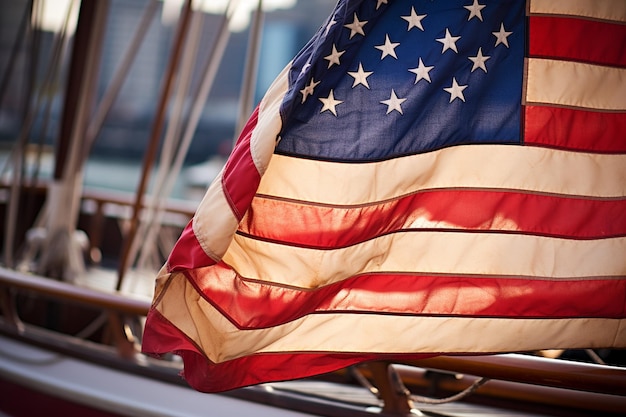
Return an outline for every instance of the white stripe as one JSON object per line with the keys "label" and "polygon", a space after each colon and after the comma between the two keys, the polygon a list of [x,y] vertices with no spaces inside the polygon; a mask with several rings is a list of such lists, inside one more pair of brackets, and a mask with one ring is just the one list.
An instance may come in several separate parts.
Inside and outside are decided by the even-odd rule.
{"label": "white stripe", "polygon": [[596,240],[571,240],[514,234],[450,232],[421,232],[396,233],[372,239],[350,247],[331,250],[319,250],[281,245],[236,235],[223,260],[243,277],[304,288],[318,288],[363,273],[398,272],[444,274],[471,274],[522,277],[569,278],[597,276],[626,276],[626,263],[623,258],[626,251],[626,237]]}
{"label": "white stripe", "polygon": [[[212,361],[217,363],[256,353],[289,352],[434,353],[465,353],[513,352],[546,349],[626,347],[626,320],[608,319],[523,319],[443,317],[421,317],[367,314],[317,314],[309,315],[282,325],[256,330],[239,330],[208,302],[201,297],[195,296],[194,289],[182,274],[176,274],[165,295],[155,308],[196,343]],[[190,300],[184,308],[181,304],[183,298]]]}
{"label": "white stripe", "polygon": [[222,172],[220,172],[208,189],[198,207],[192,221],[193,231],[200,245],[206,254],[216,261],[220,259],[226,251],[237,228],[238,224],[238,220],[232,211],[223,191],[222,184]]}
{"label": "white stripe", "polygon": [[261,176],[264,174],[274,151],[279,132],[282,127],[282,120],[280,116],[280,107],[283,101],[285,93],[288,89],[288,74],[291,64],[288,64],[277,77],[267,91],[262,100],[259,106],[259,113],[257,125],[253,130],[250,142],[250,150],[254,163]]}
{"label": "white stripe", "polygon": [[543,103],[570,107],[614,111],[626,111],[626,69],[566,61],[543,59],[528,59],[527,89],[526,98],[527,103]]}
{"label": "white stripe", "polygon": [[335,205],[357,205],[392,199],[422,190],[444,188],[482,188],[523,191],[603,198],[620,197],[626,195],[626,155],[605,155],[570,152],[544,148],[509,145],[469,145],[448,148],[432,152],[380,162],[352,164],[307,160],[278,155],[273,157],[257,192],[277,197]]}
{"label": "white stripe", "polygon": [[[194,233],[204,251],[208,256],[217,261],[223,256],[236,230],[239,221],[233,212],[222,187],[223,169],[210,185],[196,211],[192,224]],[[276,79],[262,100],[259,106],[258,122],[252,133],[250,141],[250,153],[255,166],[260,175],[263,175],[272,156],[274,149],[277,135],[281,127],[281,122],[279,110],[284,94],[287,89],[287,77],[289,64]]]}
{"label": "white stripe", "polygon": [[530,5],[530,14],[547,14],[584,17],[603,20],[619,22],[626,22],[626,2],[623,0],[531,0]]}

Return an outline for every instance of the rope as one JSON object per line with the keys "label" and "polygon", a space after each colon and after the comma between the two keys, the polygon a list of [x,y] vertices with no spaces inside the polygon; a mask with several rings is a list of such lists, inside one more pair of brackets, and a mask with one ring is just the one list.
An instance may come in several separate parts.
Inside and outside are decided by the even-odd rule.
{"label": "rope", "polygon": [[[448,403],[460,400],[475,392],[478,388],[491,379],[483,377],[474,382],[474,383],[459,393],[439,399],[410,394],[411,400],[418,403],[434,405]],[[356,367],[349,368],[352,375],[360,384],[377,397],[379,397],[379,390],[369,382]],[[391,373],[390,376],[395,379],[397,383],[396,386],[400,385],[404,387],[401,379],[397,372],[393,367],[388,367]]]}
{"label": "rope", "polygon": [[426,397],[414,395],[410,396],[412,400],[419,403],[435,405],[433,404],[442,404],[460,400],[471,394],[488,381],[489,381],[489,378],[482,377],[474,382],[471,386],[458,393],[445,398],[437,399]]}

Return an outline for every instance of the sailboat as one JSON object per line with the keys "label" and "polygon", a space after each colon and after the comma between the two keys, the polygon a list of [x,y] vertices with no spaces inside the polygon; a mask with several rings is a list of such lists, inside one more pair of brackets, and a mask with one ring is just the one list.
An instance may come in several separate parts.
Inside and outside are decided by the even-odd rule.
{"label": "sailboat", "polygon": [[[0,414],[11,416],[53,415],[110,416],[213,416],[247,415],[264,416],[405,416],[412,415],[439,416],[482,415],[543,416],[622,415],[626,407],[626,367],[608,362],[620,352],[586,350],[529,352],[474,356],[434,356],[411,360],[388,359],[357,364],[327,373],[290,381],[273,381],[212,394],[197,392],[181,376],[183,361],[176,353],[157,358],[141,353],[143,328],[152,304],[153,280],[177,238],[193,217],[197,203],[174,201],[168,198],[189,146],[228,41],[228,25],[234,5],[224,11],[188,116],[183,111],[199,40],[196,35],[205,15],[188,0],[181,10],[143,158],[141,175],[135,193],[130,197],[90,190],[83,185],[86,157],[160,2],[147,0],[144,15],[109,91],[95,104],[95,89],[110,1],[78,2],[78,21],[74,37],[59,137],[54,153],[55,171],[50,181],[30,181],[23,166],[32,152],[28,140],[34,116],[27,114],[9,160],[12,175],[3,184],[3,263],[0,269]],[[255,72],[263,14],[260,0],[251,26],[237,130],[241,129],[252,110]],[[26,9],[24,26],[35,17],[42,2],[30,1]],[[117,250],[119,255],[112,267],[97,263],[102,257]],[[151,177],[158,153],[164,170]],[[156,184],[148,197],[151,180]]]}

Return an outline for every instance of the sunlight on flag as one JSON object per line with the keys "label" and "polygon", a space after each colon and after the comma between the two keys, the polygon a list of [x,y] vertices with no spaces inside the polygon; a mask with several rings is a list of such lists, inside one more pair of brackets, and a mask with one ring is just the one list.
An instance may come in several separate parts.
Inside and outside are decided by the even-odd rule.
{"label": "sunlight on flag", "polygon": [[154,300],[144,331],[143,351],[153,355],[176,352],[185,360],[184,378],[199,391],[216,392],[259,383],[305,377],[376,359],[414,359],[443,354],[485,354],[549,349],[626,348],[626,99],[626,2],[574,1],[518,1],[449,3],[425,1],[341,0],[317,33],[277,78],[245,126],[222,172],[209,188],[158,277]]}

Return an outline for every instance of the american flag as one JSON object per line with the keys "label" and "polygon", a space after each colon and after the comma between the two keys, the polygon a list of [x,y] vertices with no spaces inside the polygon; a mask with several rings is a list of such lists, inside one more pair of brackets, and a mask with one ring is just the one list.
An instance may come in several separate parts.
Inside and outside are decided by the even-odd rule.
{"label": "american flag", "polygon": [[199,391],[216,392],[264,382],[301,378],[376,359],[412,359],[441,354],[482,354],[564,348],[625,348],[626,340],[626,2],[621,0],[539,1],[340,0],[327,22],[275,80],[245,127],[221,175],[213,182],[157,278],[153,305],[146,322],[142,350],[148,354],[177,353],[184,359],[186,380]]}

